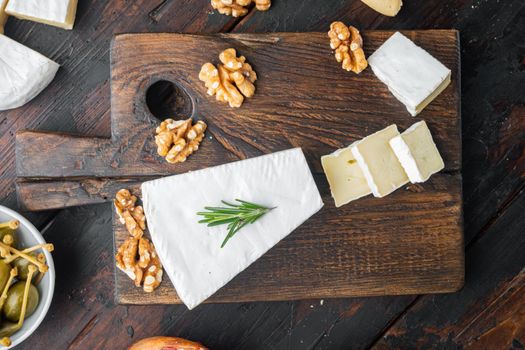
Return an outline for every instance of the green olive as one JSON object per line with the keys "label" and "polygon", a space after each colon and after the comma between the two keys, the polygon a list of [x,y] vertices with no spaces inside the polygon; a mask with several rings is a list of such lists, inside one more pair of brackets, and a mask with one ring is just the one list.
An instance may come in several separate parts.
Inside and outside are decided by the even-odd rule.
{"label": "green olive", "polygon": [[[24,293],[26,281],[20,281],[16,283],[9,289],[3,310],[4,316],[10,321],[14,322],[18,322],[20,318],[21,310],[23,302]],[[31,284],[29,289],[27,305],[25,317],[29,317],[36,309],[38,305],[39,301],[39,294],[37,288]]]}
{"label": "green olive", "polygon": [[[23,258],[19,257],[12,262],[13,267],[16,267],[18,272],[17,278],[21,280],[26,280],[28,276],[28,268],[30,264],[32,263],[27,260]],[[34,280],[38,274],[39,273],[35,273],[33,276],[32,280]],[[36,258],[36,254],[32,253],[31,253],[27,255],[30,255]]]}
{"label": "green olive", "polygon": [[[16,230],[11,229],[7,227],[3,227],[5,228],[0,228],[0,242],[2,242],[11,246],[16,247]],[[10,235],[11,237],[8,236]]]}
{"label": "green olive", "polygon": [[2,293],[5,286],[9,278],[10,274],[11,267],[2,260],[0,260],[0,294]]}

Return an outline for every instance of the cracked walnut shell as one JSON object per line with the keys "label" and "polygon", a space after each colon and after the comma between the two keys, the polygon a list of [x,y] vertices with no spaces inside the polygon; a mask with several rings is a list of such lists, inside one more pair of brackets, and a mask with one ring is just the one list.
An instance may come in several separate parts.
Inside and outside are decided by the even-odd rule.
{"label": "cracked walnut shell", "polygon": [[271,0],[211,0],[211,4],[214,9],[218,10],[219,13],[235,17],[245,16],[249,12],[249,7],[254,1],[257,10],[262,11],[267,11],[271,6]]}
{"label": "cracked walnut shell", "polygon": [[250,64],[246,63],[246,58],[243,56],[237,57],[236,49],[230,48],[220,53],[219,58],[221,62],[216,68],[212,63],[204,63],[199,74],[199,79],[204,82],[207,89],[207,93],[212,96],[215,95],[217,100],[228,103],[232,108],[237,108],[241,106],[245,98],[253,97],[255,93],[255,87],[254,83],[257,79],[257,75]]}
{"label": "cracked walnut shell", "polygon": [[198,121],[192,125],[192,119],[190,118],[186,120],[178,120],[168,119],[164,120],[156,130],[155,140],[157,147],[157,151],[160,156],[165,157],[166,161],[170,163],[175,163],[184,162],[192,154],[197,151],[201,142],[202,142],[207,125],[202,121]]}
{"label": "cracked walnut shell", "polygon": [[337,61],[342,63],[343,69],[359,74],[362,71],[367,68],[368,64],[362,47],[363,45],[363,41],[359,31],[354,26],[347,26],[341,22],[333,22],[330,27],[330,31],[328,33],[330,40],[330,45],[333,50],[335,50],[335,56]]}

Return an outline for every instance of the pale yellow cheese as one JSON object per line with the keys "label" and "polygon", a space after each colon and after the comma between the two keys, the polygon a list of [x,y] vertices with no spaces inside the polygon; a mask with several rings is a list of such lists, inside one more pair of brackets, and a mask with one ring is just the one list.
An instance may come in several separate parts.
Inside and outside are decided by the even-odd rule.
{"label": "pale yellow cheese", "polygon": [[4,32],[4,27],[7,20],[8,16],[5,12],[5,8],[8,0],[0,0],[0,34],[3,34]]}
{"label": "pale yellow cheese", "polygon": [[352,201],[372,193],[364,175],[352,153],[350,146],[349,147],[341,149],[331,154],[321,157],[322,166],[330,186],[332,196],[335,202],[335,206],[339,207]]}
{"label": "pale yellow cheese", "polygon": [[54,26],[65,29],[72,29],[74,25],[78,0],[9,0],[6,9],[6,13],[20,19],[28,20]]}
{"label": "pale yellow cheese", "polygon": [[393,17],[397,15],[401,8],[402,4],[402,0],[360,0],[364,3],[376,11],[384,15]]}
{"label": "pale yellow cheese", "polygon": [[412,183],[426,182],[430,176],[440,171],[444,168],[444,162],[434,142],[431,134],[424,120],[413,125],[400,135],[391,139],[390,144],[392,148]]}
{"label": "pale yellow cheese", "polygon": [[395,124],[390,126],[373,134],[354,144],[351,148],[353,154],[364,174],[370,188],[375,197],[383,197],[391,193],[408,182],[409,180],[405,172],[396,155],[390,146],[389,141],[400,134]]}

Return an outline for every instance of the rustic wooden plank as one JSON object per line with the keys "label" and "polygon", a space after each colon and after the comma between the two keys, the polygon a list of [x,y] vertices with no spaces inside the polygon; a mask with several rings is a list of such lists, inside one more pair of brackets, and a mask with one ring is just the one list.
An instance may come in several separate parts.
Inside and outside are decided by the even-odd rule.
{"label": "rustic wooden plank", "polygon": [[[316,177],[325,205],[323,209],[214,295],[206,302],[238,302],[264,300],[277,300],[428,293],[439,293],[457,291],[463,284],[463,248],[461,231],[460,176],[437,174],[425,185],[412,186],[381,199],[368,197],[339,208],[334,207],[326,181],[322,175]],[[167,278],[154,293],[144,294],[141,289],[135,288],[124,273],[117,271],[117,302],[131,304],[181,303]],[[115,217],[113,221],[116,247],[130,236]],[[140,196],[140,188],[131,186],[132,192]]]}
{"label": "rustic wooden plank", "polygon": [[[342,74],[327,46],[326,33],[279,33],[268,35],[220,35],[208,36],[164,34],[119,36],[113,43],[112,96],[112,139],[73,138],[60,134],[21,132],[17,138],[18,174],[23,178],[58,178],[84,176],[136,177],[169,174],[176,167],[183,171],[224,163],[226,158],[245,158],[296,146],[302,146],[314,171],[320,172],[319,157],[394,122],[405,128],[414,122],[403,107],[369,71],[358,76]],[[231,283],[223,296],[220,291],[209,301],[234,301],[273,300],[454,291],[463,284],[463,266],[461,212],[461,176],[442,175],[427,186],[428,192],[417,186],[418,199],[390,196],[387,202],[361,200],[358,213],[332,210],[305,229],[307,240],[294,241],[264,258],[257,273],[247,271],[239,284]],[[212,139],[207,139],[191,162],[175,166],[165,163],[156,156],[152,130],[158,122],[151,114],[145,102],[147,88],[160,80],[174,81],[189,97],[191,116],[205,116]],[[453,69],[453,83],[422,115],[430,124],[450,172],[460,168],[458,37],[455,31],[404,32]],[[220,105],[208,97],[197,77],[186,73],[199,70],[202,60],[230,45],[241,46],[260,74],[258,98],[246,102],[246,109],[236,110]],[[57,193],[51,187],[40,191],[31,184],[19,183],[19,198],[34,197],[28,207],[43,209],[46,204],[78,204],[110,199],[108,186],[115,190],[114,183],[84,182],[78,187],[69,180]],[[117,298],[124,303],[179,302],[173,288],[167,283],[155,293],[147,296],[119,280]],[[374,31],[363,34],[370,50],[374,50],[393,33]],[[388,223],[397,221],[406,224],[416,236],[406,235],[407,241],[399,240]],[[313,273],[319,277],[316,283],[326,287],[308,288],[299,281]],[[420,231],[429,233],[428,237],[439,238],[439,244],[421,246]],[[117,247],[128,236],[118,224],[115,228]],[[426,212],[427,220],[419,218],[421,206],[430,208],[441,207],[443,211]],[[55,162],[51,165],[34,154],[41,148]],[[323,253],[311,258],[318,250],[312,243],[315,236],[323,246]],[[327,264],[335,266],[331,275],[318,275]],[[350,235],[346,240],[349,245],[335,244],[343,233]],[[390,207],[387,215],[376,210],[378,205]],[[437,220],[443,220],[442,231],[434,232]],[[136,60],[135,52],[147,52],[143,60]],[[286,82],[279,90],[267,82]],[[312,260],[302,271],[294,270],[305,261]],[[252,276],[258,276],[270,282],[263,286]],[[359,264],[364,270],[355,267],[353,257],[368,264]],[[382,272],[374,267],[383,263],[389,268]],[[366,241],[365,253],[355,247]],[[329,202],[328,189],[325,181],[322,186]],[[417,216],[406,215],[407,210],[416,210]],[[334,226],[327,230],[323,222],[332,222]],[[281,260],[291,254],[297,261]],[[285,89],[292,80],[295,89]],[[384,218],[381,225],[373,225],[380,218]],[[369,219],[366,210],[376,214]],[[378,237],[365,237],[375,231]],[[393,265],[398,274],[391,277]],[[81,195],[70,201],[64,194],[69,197]],[[342,263],[341,255],[348,258]]]}
{"label": "rustic wooden plank", "polygon": [[409,345],[419,347],[447,347],[470,346],[474,348],[510,348],[515,338],[521,344],[525,344],[523,329],[523,294],[518,292],[523,289],[523,268],[525,264],[523,228],[525,224],[525,219],[522,214],[525,209],[525,191],[522,191],[506,211],[467,252],[466,259],[467,283],[464,289],[455,294],[438,296],[433,295],[421,297],[416,304],[393,325],[379,341],[375,348],[380,349],[403,348]]}
{"label": "rustic wooden plank", "polygon": [[[73,177],[77,176],[126,177],[172,174],[223,163],[225,159],[245,158],[301,145],[309,157],[314,171],[321,171],[318,159],[323,155],[394,122],[404,129],[414,122],[403,107],[373,75],[370,69],[358,76],[342,73],[329,50],[325,33],[291,34],[282,33],[263,36],[196,36],[164,34],[117,37],[114,45],[112,142],[99,139],[93,144],[86,138],[71,138],[61,135],[24,132],[17,135],[17,175],[23,178]],[[156,154],[152,131],[158,122],[149,111],[144,98],[147,88],[160,79],[174,81],[191,96],[193,108],[192,115],[206,119],[212,140],[206,140],[202,148],[208,150],[194,155],[191,162],[175,165],[165,163]],[[457,136],[459,127],[459,94],[458,43],[457,33],[453,31],[404,32],[438,57],[453,70],[453,82],[439,98],[420,115],[431,126],[449,171],[459,170],[460,165],[460,143]],[[213,59],[211,52],[217,52],[229,45],[241,47],[259,72],[257,97],[245,103],[245,108],[237,110],[218,104],[208,96],[196,75],[202,62]],[[392,32],[372,32],[364,34],[370,53],[389,36]],[[131,52],[147,51],[147,69]],[[35,151],[42,146],[54,161],[51,165]],[[178,69],[174,70],[171,61],[177,61]],[[187,71],[196,73],[187,77]],[[195,48],[187,53],[188,46]]]}

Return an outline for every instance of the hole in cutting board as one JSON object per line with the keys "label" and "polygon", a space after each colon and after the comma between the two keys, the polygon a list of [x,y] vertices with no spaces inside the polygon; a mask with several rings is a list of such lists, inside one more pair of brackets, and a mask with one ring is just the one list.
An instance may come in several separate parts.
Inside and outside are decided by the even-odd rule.
{"label": "hole in cutting board", "polygon": [[170,81],[160,80],[149,87],[146,93],[146,103],[150,111],[158,120],[162,121],[168,118],[181,119],[186,119],[192,117],[192,104],[191,99],[185,90]]}

